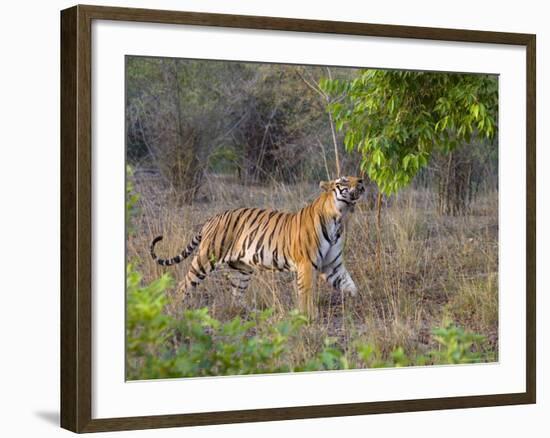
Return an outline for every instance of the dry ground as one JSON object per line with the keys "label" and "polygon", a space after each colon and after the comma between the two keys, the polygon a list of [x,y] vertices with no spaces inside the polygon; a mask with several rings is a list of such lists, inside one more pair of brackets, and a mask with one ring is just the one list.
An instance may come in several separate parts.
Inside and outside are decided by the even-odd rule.
{"label": "dry ground", "polygon": [[[369,210],[365,202],[359,204],[349,223],[344,254],[347,267],[358,286],[358,296],[353,298],[331,290],[319,280],[317,290],[318,320],[309,325],[293,350],[296,359],[310,357],[321,349],[325,338],[332,336],[343,351],[351,351],[354,342],[359,341],[376,345],[385,357],[397,346],[402,346],[409,356],[422,354],[436,346],[430,330],[450,321],[487,338],[485,347],[496,360],[498,340],[498,193],[494,192],[479,196],[468,215],[457,217],[438,216],[435,195],[429,191],[405,190],[382,210],[379,269],[376,262],[377,232],[375,211]],[[227,177],[209,176],[202,190],[203,197],[193,205],[178,205],[177,198],[156,179],[138,172],[135,177],[135,189],[141,196],[138,214],[135,219],[136,234],[127,242],[128,259],[137,261],[146,282],[152,281],[167,269],[179,283],[186,274],[191,258],[178,265],[166,268],[153,263],[149,254],[149,246],[155,235],[165,235],[155,250],[162,258],[180,253],[206,218],[226,209],[245,206],[275,208],[288,211],[298,210],[318,194],[317,184],[251,186],[246,187]],[[166,312],[177,314],[184,308],[208,307],[215,318],[225,322],[244,310],[233,303],[227,272],[222,269],[209,275],[194,293],[183,298],[171,291],[171,304]],[[294,276],[290,273],[259,272],[252,281],[246,298],[253,309],[273,308],[280,318],[296,306]]]}

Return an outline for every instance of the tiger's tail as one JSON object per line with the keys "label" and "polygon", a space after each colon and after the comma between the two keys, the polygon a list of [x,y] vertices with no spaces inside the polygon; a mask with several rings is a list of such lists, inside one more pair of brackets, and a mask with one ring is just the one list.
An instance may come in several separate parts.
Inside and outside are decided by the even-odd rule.
{"label": "tiger's tail", "polygon": [[155,244],[163,239],[163,236],[159,236],[154,239],[151,244],[150,251],[152,257],[159,265],[164,266],[168,266],[179,263],[188,257],[196,248],[199,244],[202,238],[201,234],[195,235],[186,248],[178,255],[172,258],[168,259],[162,259],[157,256],[154,251]]}

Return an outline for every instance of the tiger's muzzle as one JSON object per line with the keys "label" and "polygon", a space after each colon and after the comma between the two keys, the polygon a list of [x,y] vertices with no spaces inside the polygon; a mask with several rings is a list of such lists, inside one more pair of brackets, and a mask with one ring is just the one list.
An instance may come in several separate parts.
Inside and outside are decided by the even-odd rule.
{"label": "tiger's muzzle", "polygon": [[358,186],[358,187],[354,189],[350,192],[350,196],[351,200],[355,202],[356,201],[364,194],[365,190],[366,189],[362,186]]}

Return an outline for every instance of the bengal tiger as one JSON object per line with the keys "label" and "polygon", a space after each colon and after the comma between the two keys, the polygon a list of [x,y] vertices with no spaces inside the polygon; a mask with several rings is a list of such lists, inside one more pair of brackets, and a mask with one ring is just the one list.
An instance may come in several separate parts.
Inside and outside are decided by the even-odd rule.
{"label": "bengal tiger", "polygon": [[320,183],[321,193],[313,202],[295,213],[281,212],[269,209],[243,208],[228,210],[207,220],[185,249],[178,255],[169,259],[159,259],[155,252],[155,245],[164,238],[160,235],[153,240],[150,249],[152,259],[162,266],[168,266],[184,261],[198,246],[198,253],[194,256],[189,270],[179,288],[183,293],[197,286],[209,273],[222,264],[227,264],[234,273],[231,280],[234,295],[242,297],[256,268],[297,272],[298,306],[300,311],[314,318],[313,293],[312,289],[315,272],[319,272],[321,277],[337,290],[355,295],[358,289],[345,267],[342,254],[343,246],[343,235],[346,219],[366,189],[362,178],[348,176]]}

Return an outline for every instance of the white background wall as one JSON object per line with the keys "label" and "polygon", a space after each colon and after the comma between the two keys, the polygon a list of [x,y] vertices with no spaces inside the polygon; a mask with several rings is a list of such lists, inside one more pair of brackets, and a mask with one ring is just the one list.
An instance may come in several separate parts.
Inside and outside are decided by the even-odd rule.
{"label": "white background wall", "polygon": [[[68,436],[69,432],[58,429],[59,381],[59,52],[59,10],[74,5],[68,1],[47,1],[3,2],[0,27],[2,54],[0,58],[0,197],[1,201],[0,236],[0,430],[3,436]],[[537,70],[538,238],[538,405],[506,407],[279,422],[107,434],[114,436],[167,436],[208,437],[212,436],[267,437],[315,435],[322,437],[356,434],[363,436],[457,437],[498,436],[548,436],[550,408],[550,388],[544,372],[550,362],[549,349],[542,348],[550,327],[544,320],[546,301],[544,293],[548,283],[548,264],[543,256],[548,252],[549,236],[543,225],[550,213],[543,198],[547,183],[542,171],[550,165],[542,147],[549,132],[542,120],[548,120],[547,105],[550,96],[545,81],[550,75],[548,64],[549,15],[543,1],[525,0],[521,2],[489,1],[386,1],[364,2],[349,0],[328,1],[282,0],[263,2],[248,0],[192,0],[180,1],[112,0],[108,2],[87,2],[108,5],[305,18],[532,33],[537,33]]]}

